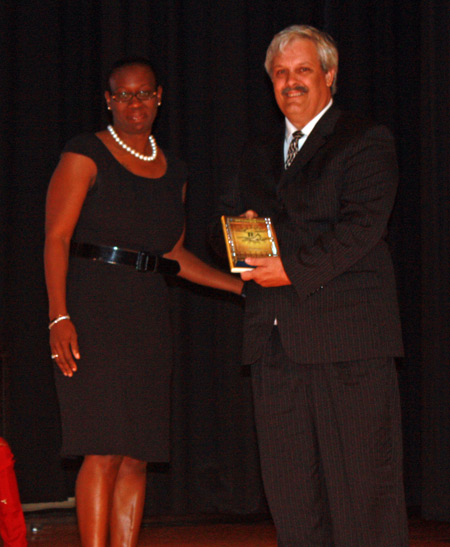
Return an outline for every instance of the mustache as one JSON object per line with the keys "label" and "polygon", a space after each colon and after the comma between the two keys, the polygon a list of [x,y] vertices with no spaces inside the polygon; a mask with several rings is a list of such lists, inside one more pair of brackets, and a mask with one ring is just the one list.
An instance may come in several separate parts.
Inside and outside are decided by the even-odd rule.
{"label": "mustache", "polygon": [[282,94],[285,95],[293,91],[298,91],[303,93],[307,93],[308,92],[308,88],[304,86],[298,85],[299,86],[291,87],[287,87],[282,90]]}

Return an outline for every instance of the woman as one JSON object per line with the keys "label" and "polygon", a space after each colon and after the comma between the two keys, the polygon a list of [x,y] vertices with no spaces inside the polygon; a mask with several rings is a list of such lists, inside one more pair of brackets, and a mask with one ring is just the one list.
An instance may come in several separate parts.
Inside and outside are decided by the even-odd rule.
{"label": "woman", "polygon": [[175,273],[194,282],[240,294],[242,281],[209,267],[184,248],[183,203],[185,180],[184,164],[160,149],[152,135],[152,126],[161,102],[162,90],[148,61],[136,58],[116,63],[110,73],[105,99],[114,124],[100,133],[79,135],[67,144],[49,185],[46,214],[45,270],[49,301],[51,353],[57,367],[55,376],[63,425],[63,456],[83,455],[84,459],[76,483],[77,516],[83,547],[105,546],[109,535],[111,547],[136,546],[143,511],[146,477],[146,462],[167,461],[169,457],[169,392],[171,369],[171,342],[166,283],[161,273]]}

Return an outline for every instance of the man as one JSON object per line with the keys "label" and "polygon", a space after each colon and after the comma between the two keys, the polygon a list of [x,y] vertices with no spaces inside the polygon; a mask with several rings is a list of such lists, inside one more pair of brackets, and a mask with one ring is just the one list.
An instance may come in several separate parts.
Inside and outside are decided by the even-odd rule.
{"label": "man", "polygon": [[309,26],[292,26],[277,34],[268,48],[265,66],[271,79],[277,104],[285,117],[285,125],[280,132],[249,146],[244,153],[236,186],[222,199],[220,214],[271,217],[280,245],[280,258],[246,259],[255,269],[241,274],[246,283],[246,310],[244,326],[244,363],[251,364],[255,413],[264,485],[269,505],[277,530],[279,547],[406,547],[408,543],[401,465],[402,455],[399,398],[394,357],[403,354],[393,268],[385,236],[396,190],[397,170],[393,139],[386,128],[342,112],[332,102],[338,67],[338,53],[331,37]]}

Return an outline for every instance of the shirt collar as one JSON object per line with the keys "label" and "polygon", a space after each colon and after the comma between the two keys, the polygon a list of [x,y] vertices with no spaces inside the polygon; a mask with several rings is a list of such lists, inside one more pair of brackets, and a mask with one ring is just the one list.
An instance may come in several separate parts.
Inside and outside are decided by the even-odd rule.
{"label": "shirt collar", "polygon": [[[331,98],[326,107],[303,127],[301,130],[304,135],[303,139],[304,138],[308,137],[311,132],[320,119],[331,106],[333,104],[333,100]],[[285,134],[285,138],[286,142],[290,141],[291,137],[294,132],[299,129],[293,125],[286,117],[285,119],[286,129]]]}

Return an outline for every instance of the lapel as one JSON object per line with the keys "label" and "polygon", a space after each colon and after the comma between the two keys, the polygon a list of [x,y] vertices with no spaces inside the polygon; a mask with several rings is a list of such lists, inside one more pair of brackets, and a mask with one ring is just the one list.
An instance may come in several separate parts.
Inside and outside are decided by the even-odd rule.
{"label": "lapel", "polygon": [[292,176],[296,177],[301,170],[327,141],[334,132],[337,121],[341,115],[341,111],[333,105],[323,116],[316,125],[297,155],[288,170],[284,170],[281,175],[279,187],[283,186]]}
{"label": "lapel", "polygon": [[255,171],[256,183],[259,187],[263,187],[269,194],[273,194],[276,188],[278,183],[284,172],[283,157],[284,135],[284,126],[279,126],[274,132],[273,128],[271,132],[260,144],[259,153],[260,160],[257,165],[257,170]]}
{"label": "lapel", "polygon": [[284,148],[285,128],[283,124],[282,130],[275,132],[269,143],[268,152],[269,166],[273,180],[277,183],[283,175],[284,171]]}

